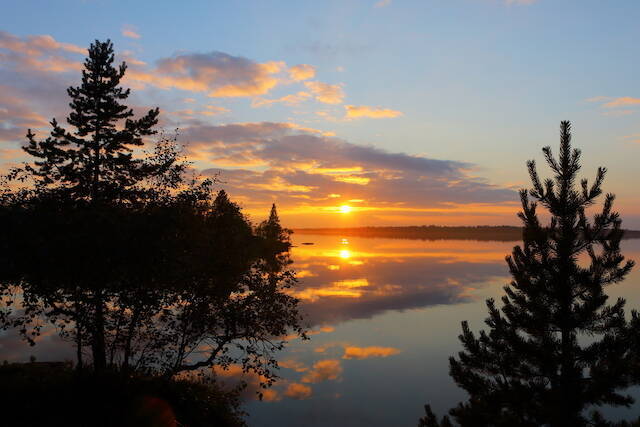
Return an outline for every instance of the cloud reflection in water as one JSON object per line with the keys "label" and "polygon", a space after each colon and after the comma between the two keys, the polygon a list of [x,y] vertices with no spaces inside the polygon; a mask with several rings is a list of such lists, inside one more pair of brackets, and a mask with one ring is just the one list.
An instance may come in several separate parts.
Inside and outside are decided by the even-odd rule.
{"label": "cloud reflection in water", "polygon": [[455,304],[470,301],[470,291],[491,279],[505,275],[504,261],[505,243],[457,241],[417,241],[382,239],[342,238],[334,236],[304,236],[306,240],[313,240],[315,244],[295,247],[293,251],[294,269],[302,272],[299,286],[292,292],[303,301],[303,308],[312,324],[331,324],[354,319],[369,318],[389,310],[405,310],[443,304]]}

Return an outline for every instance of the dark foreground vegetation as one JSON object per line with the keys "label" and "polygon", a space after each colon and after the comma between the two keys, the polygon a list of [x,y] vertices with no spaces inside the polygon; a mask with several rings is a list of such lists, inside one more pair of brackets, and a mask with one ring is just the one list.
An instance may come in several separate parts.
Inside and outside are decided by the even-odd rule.
{"label": "dark foreground vegetation", "polygon": [[41,140],[29,130],[25,150],[34,160],[12,170],[2,183],[0,206],[0,328],[16,330],[26,342],[36,346],[42,333],[54,331],[76,349],[73,368],[38,364],[4,366],[0,372],[2,388],[3,425],[160,425],[136,419],[139,411],[151,413],[161,407],[170,425],[191,426],[232,425],[239,423],[235,392],[223,392],[216,387],[212,367],[223,370],[235,365],[262,378],[262,387],[269,387],[276,379],[277,362],[274,356],[286,343],[283,336],[305,336],[297,300],[286,291],[297,282],[292,271],[288,270],[289,231],[281,227],[274,204],[268,220],[254,227],[223,190],[213,193],[214,180],[192,176],[175,139],[156,134],[159,110],[154,108],[139,118],[123,103],[131,93],[120,86],[127,65],[115,66],[112,43],[95,41],[89,49],[80,86],[68,88],[71,110],[65,127],[52,119],[50,136]]}
{"label": "dark foreground vegetation", "polygon": [[35,363],[13,364],[0,367],[0,375],[4,386],[0,390],[0,398],[3,408],[18,412],[14,415],[5,412],[3,425],[29,426],[162,427],[193,426],[245,426],[240,408],[240,402],[235,395],[221,390],[211,383],[191,380],[175,380],[161,377],[133,374],[124,376],[112,371],[100,375],[76,372],[69,363]]}
{"label": "dark foreground vegetation", "polygon": [[[383,226],[340,228],[310,228],[294,229],[296,234],[307,235],[325,235],[348,236],[371,238],[384,238],[430,240],[466,240],[489,241],[518,241],[522,239],[525,228],[513,226],[446,226],[424,225],[422,226]],[[623,239],[629,239],[640,238],[640,231],[632,230],[624,230]]]}
{"label": "dark foreground vegetation", "polygon": [[[619,249],[622,236],[620,216],[612,209],[614,196],[607,193],[601,211],[590,220],[584,212],[601,194],[606,169],[600,167],[591,186],[585,178],[578,183],[581,153],[571,147],[570,122],[562,122],[559,157],[554,157],[549,146],[543,149],[546,161],[553,173],[553,178],[542,181],[532,160],[528,165],[533,189],[520,191],[522,211],[519,215],[524,227],[522,246],[516,246],[507,261],[513,280],[505,289],[500,309],[492,299],[487,301],[489,316],[486,321],[489,330],[474,334],[464,321],[460,338],[464,350],[450,360],[450,375],[470,396],[448,413],[460,426],[546,426],[559,427],[640,425],[640,418],[634,423],[606,421],[598,410],[600,406],[631,406],[635,401],[626,391],[640,384],[640,317],[635,310],[627,317],[624,310],[625,302],[621,297],[610,305],[605,291],[607,287],[622,281],[635,264],[626,260]],[[453,425],[449,415],[439,419],[427,404],[426,415],[418,424],[423,427],[444,427]],[[550,223],[542,225],[536,212],[539,205],[549,211]],[[579,261],[580,256],[586,257],[587,263]]]}

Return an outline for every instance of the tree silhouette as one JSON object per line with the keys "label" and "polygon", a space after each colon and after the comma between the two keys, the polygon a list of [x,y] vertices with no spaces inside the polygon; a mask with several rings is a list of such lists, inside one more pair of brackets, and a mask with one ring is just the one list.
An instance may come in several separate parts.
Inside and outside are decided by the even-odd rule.
{"label": "tree silhouette", "polygon": [[289,257],[289,249],[291,246],[290,240],[291,230],[283,227],[280,222],[275,203],[273,203],[267,220],[262,222],[256,229],[256,235],[263,239],[263,256],[267,268],[272,271],[277,272],[292,262]]}
{"label": "tree silhouette", "polygon": [[[89,49],[80,87],[68,88],[72,111],[67,120],[74,132],[66,130],[53,119],[51,136],[40,142],[30,130],[25,150],[36,160],[10,172],[8,183],[24,182],[26,186],[17,190],[5,185],[0,193],[0,220],[8,229],[0,235],[0,328],[15,328],[32,346],[47,323],[76,344],[78,368],[83,368],[86,348],[91,348],[91,365],[97,372],[112,368],[125,372],[172,374],[201,367],[243,361],[246,368],[268,373],[273,351],[285,345],[278,338],[292,331],[304,336],[297,307],[298,300],[283,292],[296,281],[293,272],[274,266],[277,276],[264,271],[266,238],[257,235],[237,205],[222,190],[214,197],[211,180],[187,179],[188,166],[175,139],[162,136],[155,142],[143,139],[154,134],[159,110],[153,109],[136,121],[131,110],[121,103],[131,94],[119,86],[127,65],[115,66],[112,42],[94,42]],[[227,354],[229,346],[241,346],[251,354]],[[206,343],[223,344],[216,353]],[[280,244],[280,252],[288,250],[288,241]]]}
{"label": "tree silhouette", "polygon": [[114,60],[113,44],[109,41],[103,42],[96,40],[89,48],[82,72],[82,84],[77,87],[70,87],[66,90],[70,98],[71,111],[66,121],[75,129],[72,133],[59,125],[55,118],[51,121],[52,129],[50,136],[42,141],[38,141],[30,129],[27,135],[28,141],[25,151],[39,160],[28,166],[28,170],[41,186],[55,185],[58,191],[65,189],[74,199],[88,199],[92,201],[127,199],[128,191],[141,182],[161,172],[162,167],[154,167],[140,159],[133,159],[132,148],[144,145],[142,137],[157,133],[153,128],[158,122],[159,108],[152,109],[139,119],[132,119],[134,112],[121,102],[129,97],[130,91],[119,86],[127,68],[124,62],[116,68],[113,64]]}
{"label": "tree silhouette", "polygon": [[[506,259],[513,279],[502,298],[502,308],[498,309],[493,299],[487,301],[489,316],[486,321],[490,332],[481,331],[477,337],[463,321],[460,339],[465,349],[455,358],[450,358],[450,373],[457,384],[469,393],[469,400],[449,412],[461,426],[564,426],[609,425],[596,411],[588,419],[586,413],[593,405],[630,406],[634,400],[622,390],[640,383],[638,356],[640,318],[634,310],[629,321],[625,316],[623,298],[609,305],[605,288],[624,279],[633,266],[632,260],[625,262],[620,250],[621,220],[612,207],[614,195],[607,194],[601,211],[589,221],[585,212],[602,192],[601,187],[607,170],[599,168],[591,186],[585,178],[577,185],[581,151],[571,147],[571,123],[561,122],[560,154],[556,159],[548,146],[543,149],[545,158],[554,175],[553,179],[540,180],[534,160],[527,164],[533,189],[520,191],[523,211],[518,214],[524,225],[523,245],[515,247],[511,256]],[[439,423],[427,405],[427,415],[420,421],[423,426],[451,425],[447,416]],[[550,221],[546,227],[542,225],[536,211],[538,203],[549,211]]]}

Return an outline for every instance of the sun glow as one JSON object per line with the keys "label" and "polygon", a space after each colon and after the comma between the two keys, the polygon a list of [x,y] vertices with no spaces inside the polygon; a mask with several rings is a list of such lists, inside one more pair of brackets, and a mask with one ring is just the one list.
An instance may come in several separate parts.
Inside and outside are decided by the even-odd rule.
{"label": "sun glow", "polygon": [[339,209],[341,213],[347,214],[345,213],[350,213],[352,210],[351,206],[347,205],[341,205]]}

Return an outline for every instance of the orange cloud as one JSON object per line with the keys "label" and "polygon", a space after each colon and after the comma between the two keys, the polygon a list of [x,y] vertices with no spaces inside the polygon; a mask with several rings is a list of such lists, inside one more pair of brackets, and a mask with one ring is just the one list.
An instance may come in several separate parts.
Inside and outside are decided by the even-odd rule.
{"label": "orange cloud", "polygon": [[346,118],[392,118],[397,117],[402,115],[402,112],[390,109],[388,109],[377,107],[363,106],[345,105],[346,113]]}
{"label": "orange cloud", "polygon": [[233,56],[220,52],[213,52],[205,54],[194,53],[178,55],[160,60],[156,69],[147,71],[139,68],[129,70],[126,76],[126,80],[143,85],[151,85],[163,89],[169,89],[173,88],[195,92],[204,92],[210,97],[246,97],[262,95],[267,93],[278,84],[279,80],[276,76],[285,66],[284,62],[274,61],[263,63],[257,63],[246,58]]}
{"label": "orange cloud", "polygon": [[135,39],[140,39],[141,37],[142,36],[131,27],[126,26],[122,29],[121,34],[125,37]]}
{"label": "orange cloud", "polygon": [[636,111],[635,110],[627,109],[615,109],[622,107],[632,107],[640,105],[640,98],[636,98],[628,96],[622,97],[597,96],[585,100],[589,102],[601,103],[601,106],[612,110],[603,112],[603,115],[610,116],[620,116],[632,114]]}
{"label": "orange cloud", "polygon": [[278,103],[282,103],[290,106],[297,105],[311,97],[309,93],[303,91],[297,92],[299,93],[287,95],[280,98],[275,99],[271,99],[257,98],[252,101],[252,107],[256,107],[269,106]]}
{"label": "orange cloud", "polygon": [[[249,215],[263,215],[267,203],[277,200],[280,212],[299,227],[304,223],[311,225],[335,216],[341,206],[352,200],[365,200],[353,208],[352,220],[391,221],[390,216],[399,217],[398,223],[433,221],[437,223],[446,217],[449,222],[453,216],[469,218],[473,216],[486,223],[493,216],[511,217],[517,209],[514,204],[518,198],[513,190],[488,184],[485,180],[467,175],[471,165],[458,162],[432,159],[401,153],[392,153],[369,146],[358,145],[336,138],[323,136],[324,131],[289,123],[238,123],[220,126],[199,125],[186,128],[180,133],[183,139],[188,141],[187,150],[191,154],[197,153],[202,160],[205,175],[220,171],[218,162],[247,168],[221,170],[227,191],[235,197],[242,196],[245,210]],[[355,297],[360,289],[347,289],[349,295]],[[307,296],[317,298],[317,294]]]}
{"label": "orange cloud", "polygon": [[251,188],[260,189],[283,192],[298,192],[307,193],[313,191],[315,187],[302,185],[298,185],[285,181],[282,177],[276,176],[270,180],[266,182],[257,183],[251,184]]}
{"label": "orange cloud", "polygon": [[0,48],[7,49],[19,53],[32,56],[37,56],[49,51],[58,50],[85,55],[87,54],[87,50],[74,44],[58,42],[51,35],[45,35],[29,36],[22,38],[13,35],[4,31],[0,31]]}
{"label": "orange cloud", "polygon": [[230,111],[226,108],[218,106],[208,105],[202,110],[184,109],[171,112],[169,113],[175,116],[186,119],[193,119],[197,116],[208,116],[206,117],[214,116],[226,113]]}
{"label": "orange cloud", "polygon": [[626,106],[639,105],[640,103],[640,98],[626,97],[618,97],[604,104],[605,107],[610,108]]}
{"label": "orange cloud", "polygon": [[335,359],[324,359],[326,360],[321,360],[315,363],[312,368],[301,380],[304,383],[317,383],[325,381],[339,380],[342,373],[342,367],[340,361]]}
{"label": "orange cloud", "polygon": [[365,359],[369,358],[380,357],[385,358],[394,355],[399,354],[400,350],[395,348],[389,347],[372,346],[366,347],[348,346],[344,348],[344,352],[343,359]]}
{"label": "orange cloud", "polygon": [[363,177],[355,175],[343,175],[339,176],[335,176],[334,179],[336,181],[352,184],[362,185],[366,185],[370,183],[370,178],[366,177]]}
{"label": "orange cloud", "polygon": [[342,89],[342,85],[338,84],[333,85],[317,81],[309,81],[305,82],[305,86],[315,95],[316,100],[328,104],[337,104],[342,103],[345,95]]}
{"label": "orange cloud", "polygon": [[298,400],[303,400],[308,398],[312,396],[312,391],[311,387],[303,384],[297,383],[290,383],[284,393],[284,395],[290,398]]}
{"label": "orange cloud", "polygon": [[29,70],[54,72],[59,73],[74,70],[79,70],[83,67],[81,62],[67,57],[69,53],[86,55],[86,49],[80,47],[72,44],[59,42],[49,35],[29,36],[22,38],[18,37],[6,32],[0,31],[0,49],[8,50],[14,55],[4,55],[0,56],[9,63],[13,63],[13,66],[18,70]]}
{"label": "orange cloud", "polygon": [[291,78],[297,81],[301,81],[309,79],[315,77],[316,70],[314,66],[306,64],[302,64],[293,66],[288,69],[289,74]]}
{"label": "orange cloud", "polygon": [[624,139],[634,143],[640,143],[640,133],[635,134],[627,135],[623,137]]}

